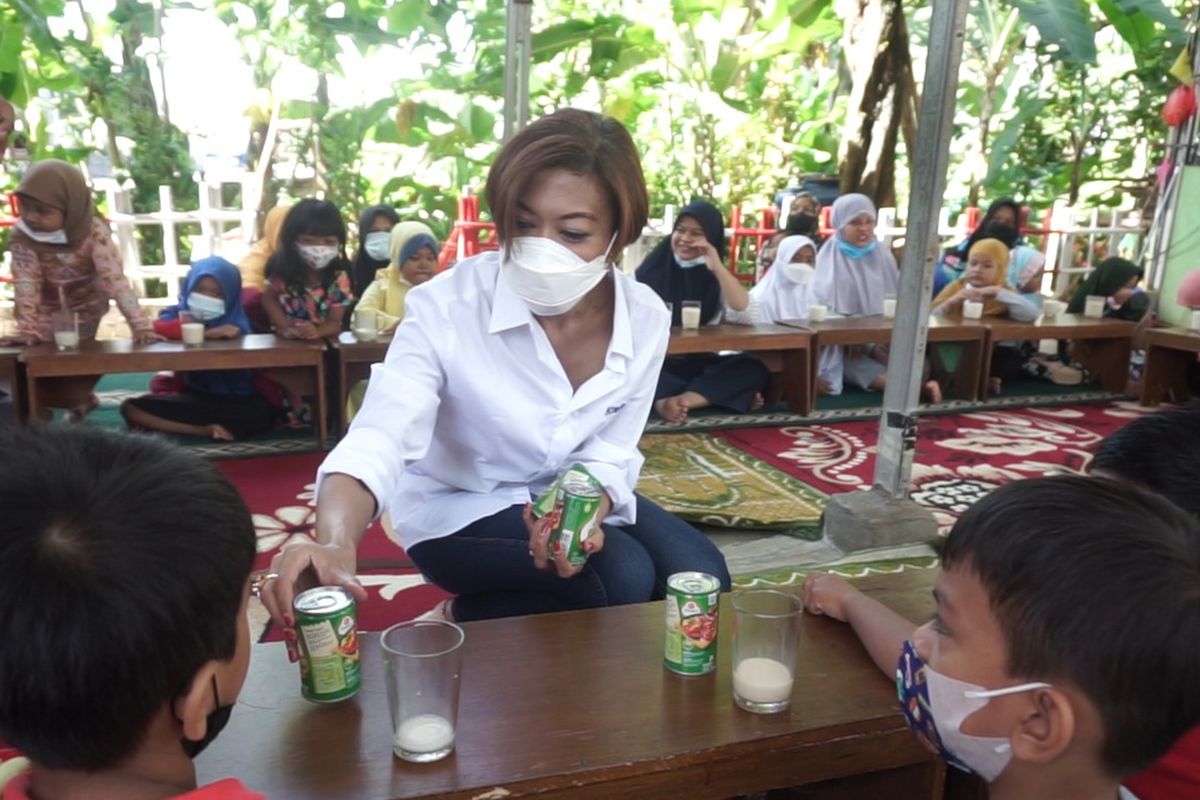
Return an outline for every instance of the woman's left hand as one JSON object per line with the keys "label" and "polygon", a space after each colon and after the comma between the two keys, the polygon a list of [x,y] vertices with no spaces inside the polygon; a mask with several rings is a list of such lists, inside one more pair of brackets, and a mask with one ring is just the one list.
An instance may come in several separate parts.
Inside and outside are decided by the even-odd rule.
{"label": "woman's left hand", "polygon": [[166,341],[165,337],[156,333],[152,330],[148,329],[138,330],[133,332],[133,339],[138,344],[148,344]]}
{"label": "woman's left hand", "polygon": [[[523,518],[529,532],[530,553],[538,569],[556,571],[560,578],[566,579],[572,577],[582,571],[583,565],[573,565],[567,560],[568,552],[560,547],[551,552],[549,541],[551,531],[559,519],[558,512],[552,512],[541,518],[533,518],[532,504],[527,504],[523,512]],[[584,541],[583,548],[589,557],[602,550],[605,542],[605,535],[601,524],[611,511],[612,502],[606,493],[602,495],[597,513],[597,522],[590,536]]]}

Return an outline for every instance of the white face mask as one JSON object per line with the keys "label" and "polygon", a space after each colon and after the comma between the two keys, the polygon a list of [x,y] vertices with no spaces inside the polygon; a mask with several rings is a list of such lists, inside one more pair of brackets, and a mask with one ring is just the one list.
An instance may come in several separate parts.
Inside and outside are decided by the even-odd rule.
{"label": "white face mask", "polygon": [[701,255],[691,259],[681,259],[675,254],[675,261],[680,267],[686,269],[695,267],[705,263],[707,259],[705,255]]}
{"label": "white face mask", "polygon": [[223,299],[216,298],[192,291],[187,298],[187,311],[199,321],[207,321],[219,318],[225,313],[225,303]]}
{"label": "white face mask", "polygon": [[616,236],[615,231],[604,253],[587,262],[563,245],[545,237],[522,237],[514,239],[502,261],[505,278],[516,293],[534,313],[543,316],[558,316],[571,310],[608,272],[608,256]]}
{"label": "white face mask", "polygon": [[809,281],[814,273],[814,268],[806,263],[788,263],[783,265],[784,273],[789,280],[794,283],[803,286]]}
{"label": "white face mask", "polygon": [[36,231],[30,228],[23,219],[19,218],[13,226],[34,241],[45,244],[62,245],[68,244],[67,235],[63,229],[48,232]]}
{"label": "white face mask", "polygon": [[1030,683],[993,690],[945,676],[925,665],[925,679],[927,683],[931,714],[936,724],[944,746],[963,763],[989,783],[993,782],[1004,770],[1012,758],[1011,746],[1008,738],[973,736],[961,732],[962,723],[972,714],[986,706],[990,698],[1051,687],[1045,683]]}
{"label": "white face mask", "polygon": [[387,231],[376,231],[367,234],[364,240],[364,249],[368,256],[373,259],[379,261],[388,261],[390,258],[390,244],[391,234]]}
{"label": "white face mask", "polygon": [[299,254],[308,266],[315,270],[321,270],[331,262],[338,254],[338,248],[335,246],[321,245],[298,245]]}

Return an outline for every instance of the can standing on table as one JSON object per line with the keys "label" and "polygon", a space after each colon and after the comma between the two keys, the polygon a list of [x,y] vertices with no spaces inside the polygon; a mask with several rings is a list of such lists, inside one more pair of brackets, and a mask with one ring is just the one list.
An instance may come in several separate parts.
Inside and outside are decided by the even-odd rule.
{"label": "can standing on table", "polygon": [[336,702],[354,696],[361,688],[361,677],[356,625],[356,605],[351,595],[344,588],[326,586],[307,590],[296,597],[294,603],[296,627],[301,654],[299,663],[303,697],[314,702],[325,703]]}
{"label": "can standing on table", "polygon": [[668,577],[666,597],[666,639],[664,665],[672,671],[685,676],[707,675],[715,669],[716,661],[720,583],[715,576],[699,572],[681,572]]}

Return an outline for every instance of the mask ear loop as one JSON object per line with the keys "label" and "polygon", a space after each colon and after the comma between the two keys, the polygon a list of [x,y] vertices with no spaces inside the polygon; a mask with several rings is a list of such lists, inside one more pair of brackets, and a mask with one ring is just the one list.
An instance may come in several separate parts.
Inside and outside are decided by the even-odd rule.
{"label": "mask ear loop", "polygon": [[605,265],[610,264],[609,258],[612,248],[615,243],[615,241],[618,231],[615,229],[603,255]]}
{"label": "mask ear loop", "polygon": [[1013,694],[1040,689],[1048,689],[1053,687],[1050,684],[1041,682],[1033,682],[1010,687],[991,690],[965,691],[964,696],[970,699],[986,699]]}

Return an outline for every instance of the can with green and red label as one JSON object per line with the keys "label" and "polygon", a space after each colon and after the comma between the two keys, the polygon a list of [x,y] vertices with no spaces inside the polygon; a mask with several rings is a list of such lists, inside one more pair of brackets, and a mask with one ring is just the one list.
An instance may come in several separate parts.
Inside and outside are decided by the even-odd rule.
{"label": "can with green and red label", "polygon": [[568,562],[575,566],[581,566],[586,562],[588,555],[584,545],[602,521],[598,514],[604,491],[599,482],[581,465],[575,464],[554,482],[547,491],[534,502],[532,510],[534,515],[539,518],[552,514],[556,515],[556,521],[549,534],[547,545],[548,555],[553,556],[558,548],[565,551]]}
{"label": "can with green and red label", "polygon": [[669,670],[685,676],[696,676],[708,674],[714,671],[716,664],[720,582],[715,576],[699,572],[680,572],[668,577],[666,595],[666,638],[664,664]]}
{"label": "can with green and red label", "polygon": [[353,598],[345,588],[333,586],[311,588],[294,599],[295,624],[301,655],[299,659],[302,694],[308,700],[320,703],[338,702],[356,694],[362,686],[356,624],[356,605]]}

